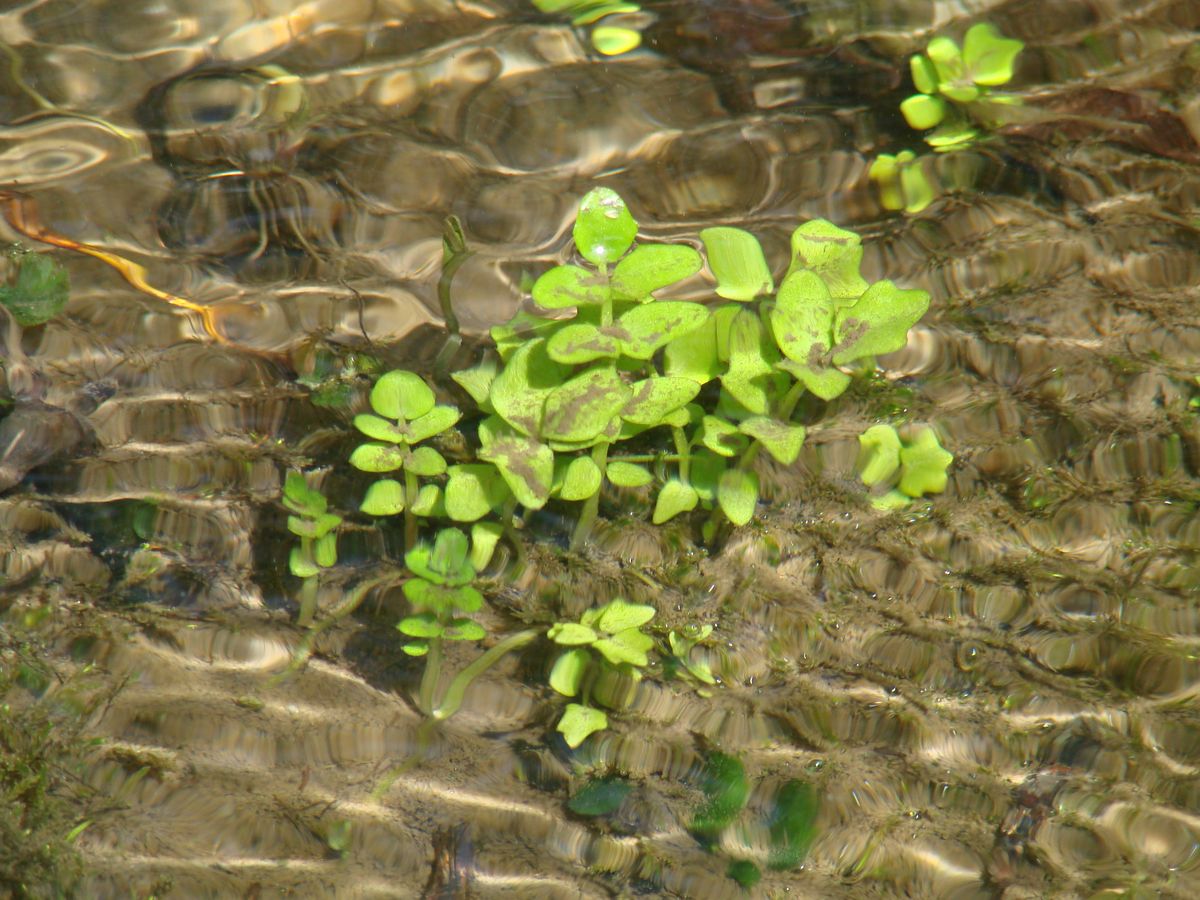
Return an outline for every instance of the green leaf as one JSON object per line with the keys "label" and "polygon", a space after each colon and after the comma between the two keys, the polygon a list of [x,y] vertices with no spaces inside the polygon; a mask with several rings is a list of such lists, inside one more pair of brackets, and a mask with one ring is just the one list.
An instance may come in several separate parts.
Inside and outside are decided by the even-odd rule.
{"label": "green leaf", "polygon": [[867,289],[867,283],[858,272],[862,257],[861,238],[853,232],[842,229],[822,218],[803,224],[793,232],[791,239],[793,261],[788,274],[799,268],[809,268],[820,276],[835,299],[857,298]]}
{"label": "green leaf", "polygon": [[868,171],[868,178],[878,186],[881,206],[886,209],[895,211],[905,208],[904,199],[900,182],[900,176],[901,166],[898,161],[898,155],[881,154],[872,161]]}
{"label": "green leaf", "polygon": [[650,484],[653,480],[653,476],[645,467],[635,464],[615,460],[608,462],[606,469],[606,476],[609,482],[620,487],[635,488]]}
{"label": "green leaf", "polygon": [[565,646],[574,646],[589,645],[601,637],[591,628],[580,624],[567,622],[568,623],[557,623],[549,628],[546,636],[555,643]]}
{"label": "green leaf", "polygon": [[549,357],[544,339],[536,339],[520,347],[513,353],[504,369],[493,382],[489,396],[494,410],[511,426],[526,435],[537,434],[541,424],[543,407],[548,396],[563,383],[569,370]]}
{"label": "green leaf", "polygon": [[964,39],[963,58],[967,76],[977,85],[996,86],[1009,82],[1013,76],[1013,65],[1016,57],[1024,47],[1023,42],[1003,37],[995,27],[987,23],[978,23],[968,30]]}
{"label": "green leaf", "polygon": [[435,584],[422,577],[408,580],[403,585],[403,592],[415,609],[433,611],[443,615],[449,614],[451,610],[457,609],[467,612],[475,612],[482,606],[483,596],[474,588],[469,585],[454,587],[446,587]]}
{"label": "green leaf", "polygon": [[901,102],[900,109],[909,126],[916,130],[924,130],[932,128],[939,124],[946,116],[946,101],[940,96],[919,93],[911,96]]}
{"label": "green leaf", "polygon": [[[481,409],[488,403],[490,388],[499,370],[497,355],[488,351],[476,366],[450,374],[451,378],[462,387]],[[486,413],[491,409],[485,409]]]}
{"label": "green leaf", "polygon": [[592,190],[581,200],[578,214],[573,229],[573,236],[577,249],[584,258],[598,267],[611,265],[627,252],[636,236],[638,227],[624,202],[617,193],[608,188],[601,187]]}
{"label": "green leaf", "polygon": [[377,473],[390,472],[402,468],[407,451],[395,445],[376,443],[368,443],[358,446],[352,453],[349,460],[351,465],[362,471]]}
{"label": "green leaf", "polygon": [[314,542],[313,555],[314,560],[319,567],[326,568],[334,566],[337,561],[337,533],[332,531],[321,536]]}
{"label": "green leaf", "polygon": [[777,367],[794,375],[810,392],[824,400],[832,400],[843,393],[851,381],[850,376],[833,367],[827,367],[814,369],[786,359],[777,363]]}
{"label": "green leaf", "polygon": [[551,269],[538,278],[532,289],[532,298],[536,304],[546,309],[557,309],[604,303],[610,295],[610,290],[604,277],[581,267],[572,265],[562,265]]}
{"label": "green leaf", "polygon": [[935,94],[938,89],[938,78],[936,69],[930,59],[922,54],[916,54],[910,58],[910,69],[914,85],[919,92],[926,94]]}
{"label": "green leaf", "polygon": [[616,337],[602,331],[595,325],[583,323],[575,323],[566,326],[552,335],[547,341],[547,352],[551,359],[566,365],[573,365],[585,363],[600,359],[614,359],[620,355],[620,345]]}
{"label": "green leaf", "polygon": [[773,335],[780,350],[789,358],[812,369],[818,369],[828,364],[828,356],[832,343],[833,324],[837,305],[823,280],[813,270],[801,269],[787,276],[779,289],[775,306],[769,313]]}
{"label": "green leaf", "polygon": [[425,414],[433,407],[435,400],[433,392],[419,376],[411,372],[402,370],[393,370],[381,376],[375,384],[370,394],[370,406],[380,415],[393,420],[413,419]]}
{"label": "green leaf", "polygon": [[590,439],[601,433],[627,402],[631,390],[620,378],[612,366],[601,366],[586,371],[572,378],[549,394],[545,402],[541,433],[545,437],[558,440],[581,441]]}
{"label": "green leaf", "polygon": [[912,498],[931,493],[942,493],[947,485],[947,470],[953,459],[953,454],[941,447],[935,432],[928,427],[921,430],[910,445],[901,449],[899,453],[902,470],[898,489]]}
{"label": "green leaf", "polygon": [[425,440],[450,428],[460,419],[461,414],[457,408],[449,405],[439,405],[434,407],[426,413],[407,423],[406,430],[410,443],[415,443]]}
{"label": "green leaf", "polygon": [[393,422],[372,414],[359,414],[354,417],[353,423],[360,432],[376,441],[388,442],[394,444],[408,443],[409,439],[406,432],[400,428]]}
{"label": "green leaf", "polygon": [[438,451],[431,447],[420,447],[411,451],[405,461],[404,466],[405,470],[422,477],[433,477],[445,473],[447,466],[445,459]]}
{"label": "green leaf", "polygon": [[561,499],[569,501],[582,501],[596,494],[601,488],[602,474],[595,462],[589,456],[582,456],[572,459],[563,465],[561,478],[555,477],[559,482],[558,495]]}
{"label": "green leaf", "polygon": [[723,512],[730,522],[738,526],[746,525],[754,515],[758,498],[758,479],[754,473],[735,468],[728,470],[722,475],[718,484],[717,498]]}
{"label": "green leaf", "polygon": [[833,358],[835,364],[842,365],[865,357],[880,355],[902,349],[907,343],[908,330],[924,315],[929,305],[929,294],[921,290],[901,290],[890,281],[884,280],[871,285],[861,298],[850,307],[839,310],[835,320]]}
{"label": "green leaf", "polygon": [[483,626],[472,619],[464,617],[453,618],[443,634],[447,640],[472,641],[478,641],[486,637],[486,631]]}
{"label": "green leaf", "polygon": [[457,528],[443,528],[437,532],[432,547],[423,540],[405,554],[405,564],[414,574],[435,584],[456,586],[469,583],[474,577],[475,573],[468,560],[469,544],[466,535]]}
{"label": "green leaf", "polygon": [[623,54],[637,48],[641,42],[641,33],[633,29],[623,27],[602,25],[594,28],[591,33],[591,40],[593,45],[598,52],[606,56],[614,56]]}
{"label": "green leaf", "polygon": [[554,663],[549,678],[550,687],[563,696],[572,697],[576,696],[582,683],[583,677],[591,657],[585,648],[575,648],[562,653]]}
{"label": "green leaf", "polygon": [[405,493],[404,486],[398,481],[391,479],[380,479],[369,486],[360,507],[361,511],[370,515],[379,516],[395,515],[403,512],[405,505]]}
{"label": "green leaf", "polygon": [[934,189],[920,164],[905,165],[900,172],[900,186],[904,201],[904,209],[910,213],[917,213],[927,207],[935,198]]}
{"label": "green leaf", "polygon": [[569,323],[571,319],[550,318],[532,313],[521,309],[506,323],[490,328],[490,334],[496,345],[497,352],[502,361],[508,361],[514,352],[539,337],[548,337]]}
{"label": "green leaf", "polygon": [[674,284],[695,274],[702,266],[702,259],[694,248],[684,245],[643,245],[638,246],[617,264],[612,274],[610,285],[615,296],[625,299],[643,301],[649,299],[652,292]]}
{"label": "green leaf", "polygon": [[714,839],[731,824],[745,806],[750,792],[750,784],[743,764],[737,757],[714,751],[706,757],[699,786],[707,801],[698,809],[689,829],[704,838]]}
{"label": "green leaf", "polygon": [[768,352],[774,356],[774,348],[768,351],[764,343],[765,331],[758,316],[749,309],[742,309],[733,320],[729,340],[729,367],[721,378],[722,387],[751,413],[762,415],[768,412],[768,396],[763,376],[771,372],[775,359],[768,359]]}
{"label": "green leaf", "polygon": [[657,350],[673,340],[701,327],[709,317],[708,309],[700,304],[684,301],[658,301],[631,308],[619,317],[615,331],[619,336],[623,353],[636,359],[649,359]]}
{"label": "green leaf", "polygon": [[600,710],[572,703],[567,705],[566,709],[556,728],[563,736],[568,746],[573,749],[578,747],[591,734],[608,728],[608,722],[606,714]]}
{"label": "green leaf", "polygon": [[327,500],[320,492],[309,488],[303,475],[299,471],[289,470],[286,476],[283,494],[283,502],[286,507],[294,512],[312,516],[324,513],[327,508]]}
{"label": "green leaf", "polygon": [[857,465],[862,482],[870,487],[890,479],[900,466],[901,441],[895,429],[888,424],[878,424],[869,428],[858,437],[860,448]]}
{"label": "green leaf", "polygon": [[785,783],[779,791],[768,819],[771,847],[768,859],[769,869],[782,870],[794,868],[803,862],[816,836],[816,821],[821,800],[813,786],[803,782],[793,780]]}
{"label": "green leaf", "polygon": [[593,817],[607,815],[616,811],[632,790],[632,785],[626,780],[614,777],[608,777],[601,779],[593,779],[573,796],[567,804],[568,808],[577,815]]}
{"label": "green leaf", "polygon": [[695,453],[692,460],[690,470],[690,484],[696,492],[700,500],[710,504],[717,499],[718,484],[720,479],[726,471],[726,463],[721,457],[709,452],[702,452]]}
{"label": "green leaf", "polygon": [[428,645],[420,641],[416,642],[410,642],[402,645],[401,649],[406,654],[413,657],[420,657],[426,655],[429,649]]}
{"label": "green leaf", "polygon": [[945,37],[937,37],[930,41],[926,51],[926,55],[934,65],[939,82],[939,87],[949,84],[960,82],[965,79],[965,71],[961,53],[957,45],[952,39]]}
{"label": "green leaf", "polygon": [[873,508],[882,511],[890,511],[908,506],[911,502],[912,498],[898,490],[892,490],[883,495],[871,498],[871,504]]}
{"label": "green leaf", "polygon": [[630,628],[594,642],[591,646],[606,658],[608,662],[615,666],[627,664],[637,667],[643,667],[649,664],[647,653],[654,645],[653,639],[634,628]]}
{"label": "green leaf", "polygon": [[613,634],[640,627],[653,619],[656,613],[655,607],[649,605],[631,603],[621,598],[616,598],[598,609],[595,624],[600,630],[608,634]]}
{"label": "green leaf", "polygon": [[776,460],[786,465],[791,465],[798,458],[805,436],[805,430],[803,426],[786,423],[767,417],[754,417],[740,423],[739,429],[742,433],[758,440]]}
{"label": "green leaf", "polygon": [[59,314],[69,299],[69,279],[67,270],[47,255],[34,253],[22,253],[15,257],[16,274],[11,284],[0,285],[0,304],[6,308],[21,327],[30,327],[42,324]]}
{"label": "green leaf", "polygon": [[419,638],[437,638],[443,634],[444,629],[434,614],[426,612],[404,618],[395,626],[399,631],[407,636]]}
{"label": "green leaf", "polygon": [[760,243],[754,235],[741,229],[723,226],[703,229],[699,235],[704,243],[709,266],[717,280],[716,293],[723,298],[743,302],[752,300],[758,296],[770,294],[774,288],[774,283]]}
{"label": "green leaf", "polygon": [[681,513],[691,511],[696,507],[699,498],[696,492],[690,485],[676,479],[672,479],[666,482],[659,491],[652,519],[654,525],[663,524]]}
{"label": "green leaf", "polygon": [[696,396],[701,385],[691,378],[666,376],[648,378],[635,382],[630,386],[631,395],[620,412],[621,417],[632,423],[650,426],[658,425],[671,412],[684,406]]}
{"label": "green leaf", "polygon": [[972,84],[961,84],[959,85],[942,85],[940,88],[941,95],[950,100],[960,104],[965,104],[973,102],[981,96],[982,89]]}
{"label": "green leaf", "polygon": [[421,486],[411,507],[412,513],[417,516],[426,517],[434,515],[441,497],[441,488],[435,484],[427,484]]}
{"label": "green leaf", "polygon": [[504,480],[495,467],[489,464],[450,465],[445,490],[445,503],[447,514],[451,519],[461,522],[473,522],[502,506],[510,492]]}
{"label": "green leaf", "polygon": [[470,563],[478,573],[483,571],[491,561],[495,548],[503,534],[503,527],[500,523],[492,522],[477,522],[472,526],[471,535],[471,548]]}
{"label": "green leaf", "polygon": [[578,12],[571,20],[573,26],[578,27],[591,24],[609,15],[625,13],[635,13],[640,11],[640,7],[634,3],[618,2],[611,2],[611,0],[602,0],[598,3],[580,2],[575,1],[565,4],[564,9]]}
{"label": "green leaf", "polygon": [[342,518],[338,515],[326,513],[320,515],[315,519],[313,537],[321,538],[337,527],[342,522]]}
{"label": "green leaf", "polygon": [[925,137],[926,143],[939,152],[944,152],[967,145],[978,135],[978,131],[962,116],[954,115],[949,117],[932,132]]}
{"label": "green leaf", "polygon": [[528,509],[538,509],[549,499],[554,471],[554,455],[552,450],[546,445],[508,429],[493,416],[480,423],[481,448],[478,454],[479,459],[493,463],[516,500]]}
{"label": "green leaf", "polygon": [[746,442],[736,426],[719,417],[706,415],[703,419],[699,436],[702,443],[713,452],[726,457],[732,457],[745,449]]}
{"label": "green leaf", "polygon": [[676,337],[666,344],[664,352],[664,371],[666,375],[690,379],[703,385],[723,371],[717,351],[717,327],[719,316],[715,312],[708,321],[691,331]]}
{"label": "green leaf", "polygon": [[296,546],[291,549],[289,556],[289,569],[293,575],[302,578],[307,578],[318,574],[320,567],[313,561],[311,546],[303,541],[300,546]]}

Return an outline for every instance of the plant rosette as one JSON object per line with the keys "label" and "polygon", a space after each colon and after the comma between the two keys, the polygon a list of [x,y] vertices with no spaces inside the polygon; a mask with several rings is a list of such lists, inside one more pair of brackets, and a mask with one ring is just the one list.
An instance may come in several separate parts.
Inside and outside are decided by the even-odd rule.
{"label": "plant rosette", "polygon": [[870,488],[886,491],[872,496],[872,505],[883,511],[900,508],[925,495],[945,492],[948,482],[947,471],[954,459],[953,454],[941,446],[936,433],[931,427],[920,428],[909,441],[903,440],[895,428],[887,424],[879,424],[869,428],[859,436],[860,449],[857,464],[860,479]]}

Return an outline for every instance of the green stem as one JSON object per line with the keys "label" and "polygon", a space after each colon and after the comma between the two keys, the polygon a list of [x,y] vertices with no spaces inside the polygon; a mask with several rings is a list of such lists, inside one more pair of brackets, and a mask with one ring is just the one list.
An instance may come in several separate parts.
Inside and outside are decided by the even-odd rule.
{"label": "green stem", "polygon": [[[601,305],[601,328],[612,325],[613,313],[613,301],[610,290],[606,295]],[[604,280],[606,285],[608,284],[607,271],[607,266],[602,263],[598,267],[599,274]]]}
{"label": "green stem", "polygon": [[441,673],[443,638],[437,637],[429,639],[429,649],[425,659],[425,666],[419,689],[418,706],[421,712],[427,716],[434,716],[434,697]]}
{"label": "green stem", "polygon": [[[598,514],[600,490],[598,491],[587,499],[573,533],[570,545],[571,550],[577,552],[581,549],[590,533]],[[593,448],[592,457],[601,473],[605,472],[609,447],[608,443],[600,443]]]}
{"label": "green stem", "polygon": [[453,308],[451,289],[452,280],[460,267],[473,255],[473,251],[468,250],[461,223],[457,217],[452,215],[445,220],[443,235],[443,266],[437,289],[442,313],[446,328],[450,335],[457,336],[460,330],[459,322]]}
{"label": "green stem", "polygon": [[687,484],[689,480],[690,468],[690,449],[684,429],[676,426],[672,428],[674,445],[676,450],[680,479],[683,483]]}
{"label": "green stem", "polygon": [[413,512],[413,507],[417,500],[419,489],[417,476],[406,469],[405,474],[405,507],[404,511],[405,521],[405,551],[411,550],[415,547],[418,535],[416,518]]}
{"label": "green stem", "polygon": [[[305,628],[311,624],[316,611],[319,583],[319,575],[312,575],[303,579],[299,595],[300,608],[297,623]],[[311,539],[303,538],[303,542]]]}
{"label": "green stem", "polygon": [[467,689],[473,681],[507,654],[529,643],[540,634],[540,630],[530,629],[512,634],[486,651],[456,675],[447,689],[440,704],[433,712],[434,719],[443,720],[449,718],[460,708]]}

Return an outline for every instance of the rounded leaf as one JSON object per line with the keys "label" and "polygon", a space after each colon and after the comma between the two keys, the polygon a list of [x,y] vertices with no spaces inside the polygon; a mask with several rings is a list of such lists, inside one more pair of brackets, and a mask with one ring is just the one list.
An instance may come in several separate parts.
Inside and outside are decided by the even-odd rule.
{"label": "rounded leaf", "polygon": [[803,426],[783,422],[767,417],[753,417],[740,423],[739,429],[742,433],[758,440],[777,461],[790,466],[798,457],[805,438],[805,430]]}
{"label": "rounded leaf", "polygon": [[363,413],[355,416],[353,422],[356,428],[362,433],[373,440],[399,444],[408,442],[407,434],[399,428],[394,422],[376,415]]}
{"label": "rounded leaf", "polygon": [[652,245],[642,244],[634,249],[618,263],[612,274],[610,284],[615,296],[631,300],[647,300],[653,292],[681,281],[695,274],[702,266],[702,259],[695,249],[686,245]]}
{"label": "rounded leaf", "polygon": [[489,398],[494,409],[510,426],[527,435],[537,434],[541,423],[543,407],[548,396],[563,383],[569,370],[549,357],[544,339],[537,339],[520,346],[510,357],[504,369],[492,382]]}
{"label": "rounded leaf", "polygon": [[605,279],[596,273],[575,265],[562,265],[550,269],[537,279],[532,289],[532,298],[536,304],[546,309],[560,309],[602,303],[609,297],[610,291]]}
{"label": "rounded leaf", "polygon": [[472,619],[461,617],[452,620],[443,633],[445,638],[449,640],[470,641],[480,641],[487,635],[484,627]]}
{"label": "rounded leaf", "polygon": [[410,443],[416,443],[425,440],[450,428],[458,421],[461,415],[457,408],[449,405],[437,405],[424,414],[409,422],[405,428]]}
{"label": "rounded leaf", "polygon": [[629,665],[640,668],[648,665],[648,651],[654,647],[654,639],[633,627],[597,641],[591,646],[614,666]]}
{"label": "rounded leaf", "polygon": [[433,392],[417,374],[403,370],[395,370],[382,375],[372,389],[369,400],[372,408],[380,415],[394,420],[411,419],[423,415],[433,407],[435,400]]}
{"label": "rounded leaf", "polygon": [[591,33],[591,38],[593,45],[598,52],[606,56],[616,56],[636,49],[641,44],[641,34],[633,29],[615,26],[596,26]]}
{"label": "rounded leaf", "polygon": [[938,86],[938,78],[936,70],[931,60],[923,54],[918,54],[910,57],[910,69],[914,85],[919,92],[926,94],[933,94],[937,92]]}
{"label": "rounded leaf", "polygon": [[550,337],[547,342],[547,352],[551,359],[566,365],[575,365],[589,362],[599,359],[614,359],[620,355],[620,346],[618,340],[613,335],[602,332],[597,326],[586,323],[574,323],[565,326]]}
{"label": "rounded leaf", "polygon": [[774,283],[760,243],[753,234],[738,228],[720,226],[701,230],[700,237],[704,243],[709,266],[717,282],[716,293],[723,298],[743,302],[751,301],[757,296],[769,294],[774,290]]}
{"label": "rounded leaf", "polygon": [[794,231],[791,238],[793,260],[788,275],[799,268],[807,268],[816,272],[822,279],[835,299],[857,298],[866,290],[867,284],[858,271],[863,253],[860,236],[853,232],[843,229],[824,219],[817,219],[805,223]]}
{"label": "rounded leaf", "polygon": [[651,605],[630,603],[622,598],[616,598],[597,610],[596,625],[600,630],[610,635],[630,629],[635,629],[651,621],[657,612]]}
{"label": "rounded leaf", "polygon": [[836,316],[834,332],[835,342],[832,359],[835,364],[842,365],[865,357],[882,355],[902,349],[906,344],[909,329],[924,315],[929,305],[929,294],[921,290],[902,290],[888,280],[874,283],[851,307],[841,309]]}
{"label": "rounded leaf", "polygon": [[593,496],[601,489],[602,473],[594,461],[589,456],[580,456],[572,460],[565,466],[558,491],[558,495],[561,499],[569,501],[581,501]]}
{"label": "rounded leaf", "polygon": [[630,386],[631,396],[619,413],[622,418],[635,424],[650,426],[661,424],[665,416],[689,403],[699,391],[701,385],[691,378],[666,376],[648,378],[635,382]]}
{"label": "rounded leaf", "polygon": [[695,490],[691,486],[676,479],[672,479],[666,482],[659,491],[652,520],[655,525],[663,524],[680,513],[692,511],[696,506],[699,498]]}
{"label": "rounded leaf", "polygon": [[648,359],[659,349],[671,341],[699,328],[708,320],[710,314],[706,307],[696,303],[681,301],[657,301],[632,308],[620,316],[617,323],[622,351],[627,355],[636,359]]}
{"label": "rounded leaf", "polygon": [[864,484],[870,487],[885,481],[893,476],[900,464],[901,441],[895,429],[888,424],[878,424],[869,428],[858,437],[860,448],[857,462],[860,478]]}
{"label": "rounded leaf", "polygon": [[603,730],[609,726],[606,714],[602,711],[594,708],[571,703],[567,707],[556,729],[563,737],[568,746],[573,749],[579,747],[588,736],[595,732]]}
{"label": "rounded leaf", "polygon": [[581,624],[568,622],[554,624],[547,632],[547,637],[555,643],[565,646],[576,646],[589,645],[598,639],[599,635],[592,629]]}
{"label": "rounded leaf", "polygon": [[395,515],[403,512],[405,505],[405,495],[404,486],[398,481],[391,479],[381,479],[371,484],[360,506],[360,510],[365,513],[376,516]]}
{"label": "rounded leaf", "polygon": [[318,538],[313,544],[313,558],[317,565],[323,568],[333,567],[337,561],[337,532],[329,532]]}
{"label": "rounded leaf", "polygon": [[644,466],[618,461],[609,461],[606,467],[606,477],[611,483],[620,487],[637,488],[653,482],[653,476]]}
{"label": "rounded leaf", "polygon": [[431,447],[420,447],[411,451],[405,462],[404,468],[411,473],[423,477],[433,477],[445,473],[447,466],[445,459],[438,451]]}
{"label": "rounded leaf", "polygon": [[376,443],[369,443],[358,446],[352,453],[349,460],[350,464],[361,471],[376,473],[390,472],[399,469],[403,466],[406,450],[395,445]]}
{"label": "rounded leaf", "polygon": [[602,366],[581,373],[550,393],[545,402],[541,432],[544,437],[567,441],[581,441],[590,439],[601,433],[627,402],[631,391],[611,366]]}
{"label": "rounded leaf", "polygon": [[827,364],[832,341],[834,317],[838,306],[825,283],[815,272],[802,268],[788,275],[779,289],[775,306],[770,313],[771,328],[777,347],[789,358],[812,369]]}
{"label": "rounded leaf", "polygon": [[581,201],[578,214],[573,229],[573,239],[580,254],[594,265],[605,266],[613,264],[628,251],[637,233],[638,226],[621,197],[613,190],[602,187],[591,190]]}
{"label": "rounded leaf", "polygon": [[946,117],[946,102],[942,97],[919,93],[909,97],[900,103],[900,109],[906,120],[912,129],[921,130],[930,129],[937,125]]}
{"label": "rounded leaf", "polygon": [[500,523],[492,522],[477,522],[472,526],[471,535],[471,547],[470,562],[477,572],[483,571],[491,561],[495,548],[503,534],[503,527]]}
{"label": "rounded leaf", "polygon": [[1013,76],[1013,65],[1016,57],[1024,47],[1023,41],[1003,37],[995,27],[987,23],[980,23],[971,27],[965,35],[963,50],[963,61],[967,75],[976,85],[995,86],[1007,83]]}
{"label": "rounded leaf", "polygon": [[474,522],[495,509],[499,509],[511,493],[496,467],[488,464],[467,464],[448,467],[448,477],[445,488],[445,504],[447,515],[456,522]]}
{"label": "rounded leaf", "polygon": [[571,697],[576,696],[581,685],[590,657],[586,649],[577,647],[562,653],[554,663],[549,678],[549,683],[552,689],[564,696]]}
{"label": "rounded leaf", "polygon": [[422,613],[417,615],[407,617],[401,620],[396,626],[399,631],[407,636],[421,638],[433,638],[440,637],[444,630],[433,613]]}
{"label": "rounded leaf", "polygon": [[481,447],[477,457],[493,464],[518,502],[530,509],[541,508],[549,498],[554,476],[554,454],[550,447],[531,438],[525,437],[506,427],[503,423],[493,417],[480,424]]}
{"label": "rounded leaf", "polygon": [[717,498],[722,511],[732,524],[739,526],[745,525],[752,519],[757,506],[758,494],[758,479],[754,473],[735,468],[727,470],[721,477],[717,489]]}

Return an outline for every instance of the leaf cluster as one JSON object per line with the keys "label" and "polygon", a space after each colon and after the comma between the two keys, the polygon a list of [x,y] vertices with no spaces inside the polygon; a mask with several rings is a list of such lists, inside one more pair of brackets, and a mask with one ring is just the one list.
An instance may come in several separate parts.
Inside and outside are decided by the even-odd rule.
{"label": "leaf cluster", "polygon": [[[565,697],[577,697],[585,684],[585,676],[597,667],[608,667],[636,680],[640,678],[640,669],[649,664],[648,653],[654,646],[654,639],[640,630],[656,615],[654,608],[617,598],[602,606],[584,613],[578,622],[555,623],[547,632],[547,638],[564,648],[553,665],[549,679],[550,686]],[[570,703],[557,727],[570,747],[577,747],[591,734],[607,727],[607,714],[585,703]]]}
{"label": "leaf cluster", "polygon": [[895,211],[901,209],[914,214],[926,208],[936,198],[935,189],[925,171],[924,164],[929,157],[918,158],[912,151],[904,150],[897,154],[879,154],[868,169],[868,178],[875,183],[879,191],[881,205],[886,209]]}
{"label": "leaf cluster", "polygon": [[343,518],[328,511],[328,502],[321,492],[308,486],[303,474],[295,470],[287,472],[283,493],[283,503],[290,513],[287,520],[288,530],[300,539],[298,545],[293,547],[289,556],[289,568],[293,575],[302,578],[314,577],[322,570],[337,564],[337,529]]}
{"label": "leaf cluster", "polygon": [[903,441],[894,427],[888,424],[879,424],[869,428],[859,436],[860,451],[857,462],[860,478],[868,487],[887,491],[873,497],[873,505],[881,509],[894,509],[926,494],[944,492],[948,482],[947,471],[954,458],[953,454],[941,447],[935,431],[929,427],[919,429],[910,441]]}
{"label": "leaf cluster", "polygon": [[953,39],[943,36],[932,39],[924,54],[916,54],[909,59],[912,78],[918,92],[901,103],[901,111],[910,126],[916,130],[935,129],[925,140],[938,151],[964,146],[978,134],[970,113],[984,103],[1013,102],[1012,98],[992,93],[991,88],[1008,83],[1012,79],[1014,60],[1025,45],[1021,41],[1003,37],[995,27],[986,23],[979,23],[968,29],[961,50]]}
{"label": "leaf cluster", "polygon": [[414,612],[400,621],[396,627],[404,636],[415,639],[404,644],[402,648],[407,655],[422,656],[429,652],[431,639],[478,641],[486,636],[485,628],[467,615],[479,611],[483,604],[483,595],[472,585],[478,572],[472,558],[472,549],[466,535],[457,528],[444,528],[437,532],[433,544],[419,543],[405,554],[405,565],[413,576],[404,582],[403,590]]}

